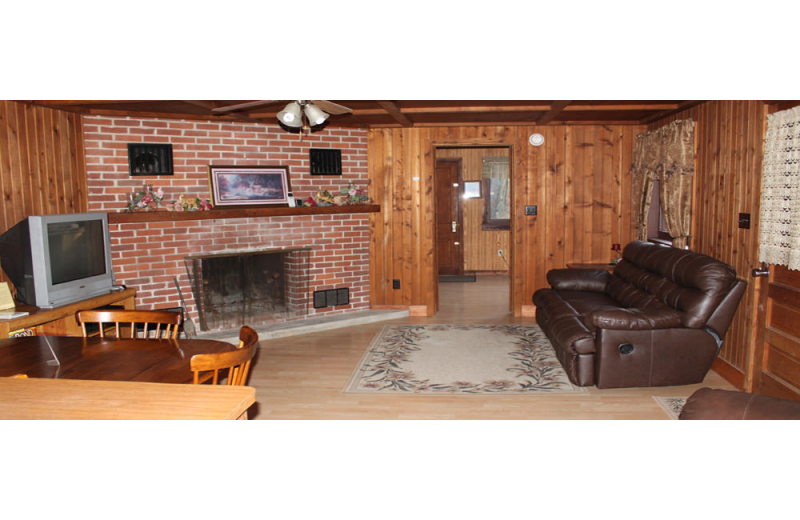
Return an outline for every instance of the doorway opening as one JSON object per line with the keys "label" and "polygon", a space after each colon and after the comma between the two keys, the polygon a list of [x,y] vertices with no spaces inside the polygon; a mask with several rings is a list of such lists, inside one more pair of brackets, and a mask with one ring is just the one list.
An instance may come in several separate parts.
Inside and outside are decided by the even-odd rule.
{"label": "doorway opening", "polygon": [[437,311],[451,312],[473,301],[488,310],[488,305],[497,308],[498,296],[505,302],[497,309],[504,315],[511,311],[511,259],[513,254],[510,224],[512,192],[512,169],[511,147],[486,145],[466,146],[453,145],[434,147],[434,185],[437,281]]}

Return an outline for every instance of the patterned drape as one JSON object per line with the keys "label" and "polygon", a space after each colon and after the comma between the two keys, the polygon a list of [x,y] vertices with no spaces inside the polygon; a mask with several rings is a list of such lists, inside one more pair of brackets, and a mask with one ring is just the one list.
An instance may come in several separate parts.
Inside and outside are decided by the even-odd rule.
{"label": "patterned drape", "polygon": [[634,151],[634,159],[631,171],[632,176],[633,216],[637,240],[647,240],[647,222],[654,179],[659,179],[661,210],[674,247],[685,248],[691,233],[691,213],[693,190],[694,164],[694,120],[680,120],[668,124],[656,130],[638,135]]}
{"label": "patterned drape", "polygon": [[767,115],[768,124],[765,142],[761,196],[759,260],[770,264],[785,265],[790,269],[800,270],[800,107]]}

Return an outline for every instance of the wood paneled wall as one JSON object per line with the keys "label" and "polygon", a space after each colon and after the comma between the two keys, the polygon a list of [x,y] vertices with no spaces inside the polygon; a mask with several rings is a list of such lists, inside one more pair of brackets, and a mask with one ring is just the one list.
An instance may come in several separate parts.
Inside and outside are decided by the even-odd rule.
{"label": "wood paneled wall", "polygon": [[[571,262],[607,262],[612,258],[611,243],[628,243],[632,236],[629,199],[630,185],[629,172],[635,135],[646,129],[638,126],[586,126],[496,126],[378,129],[370,130],[368,143],[370,194],[383,208],[381,214],[371,216],[371,300],[373,305],[425,306],[429,316],[435,313],[437,297],[434,221],[434,192],[433,173],[436,148],[451,146],[509,146],[511,151],[512,173],[511,271],[512,277],[511,309],[516,316],[530,311],[532,294],[538,288],[547,286],[545,276],[548,269],[564,267]],[[532,147],[527,140],[534,132],[544,134],[545,145]],[[524,216],[524,205],[538,205],[538,216]],[[400,289],[392,289],[392,280],[400,280]]]}
{"label": "wood paneled wall", "polygon": [[[727,101],[708,102],[651,125],[649,129],[654,129],[674,120],[690,118],[696,121],[695,137],[697,150],[692,250],[717,258],[733,266],[739,277],[748,281],[748,288],[726,337],[720,356],[723,365],[717,364],[717,368],[729,380],[741,388],[749,388],[757,310],[757,282],[750,274],[752,269],[758,267],[759,217],[764,135],[766,126],[766,105],[761,101]],[[752,216],[750,229],[739,229],[738,224],[738,213],[748,213]]]}
{"label": "wood paneled wall", "polygon": [[[0,234],[29,215],[57,214],[87,211],[87,185],[84,156],[82,119],[81,115],[9,101],[0,100],[0,192],[2,196],[2,206],[0,210]],[[0,281],[6,281],[4,275],[0,270]]]}

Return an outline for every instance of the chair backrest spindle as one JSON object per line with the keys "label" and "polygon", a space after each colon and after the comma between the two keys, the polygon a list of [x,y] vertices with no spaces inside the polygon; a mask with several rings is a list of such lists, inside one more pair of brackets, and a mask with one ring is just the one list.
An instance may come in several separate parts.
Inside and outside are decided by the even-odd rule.
{"label": "chair backrest spindle", "polygon": [[[137,330],[139,324],[143,324],[143,331],[142,338],[149,339],[177,339],[181,317],[181,313],[163,310],[86,310],[76,313],[76,319],[81,326],[83,336],[87,337],[89,333],[86,323],[94,323],[99,325],[99,334],[103,339],[106,335],[106,326],[112,324],[114,332],[117,338],[128,337],[134,339],[138,338]],[[131,329],[128,335],[125,329]]]}

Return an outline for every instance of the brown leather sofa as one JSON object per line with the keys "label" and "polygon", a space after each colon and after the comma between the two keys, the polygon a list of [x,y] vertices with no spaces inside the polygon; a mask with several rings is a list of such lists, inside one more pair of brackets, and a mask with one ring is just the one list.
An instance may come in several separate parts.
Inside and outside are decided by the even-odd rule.
{"label": "brown leather sofa", "polygon": [[574,385],[604,388],[663,386],[700,383],[713,364],[746,287],[746,282],[739,279],[731,266],[705,255],[636,240],[624,248],[622,258],[611,273],[604,270],[558,269],[547,272],[547,279],[551,287],[537,290],[533,296],[537,322],[550,340],[561,363]]}
{"label": "brown leather sofa", "polygon": [[701,388],[693,393],[687,400],[678,418],[684,420],[800,420],[800,402],[743,392],[708,388]]}

